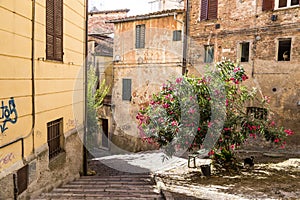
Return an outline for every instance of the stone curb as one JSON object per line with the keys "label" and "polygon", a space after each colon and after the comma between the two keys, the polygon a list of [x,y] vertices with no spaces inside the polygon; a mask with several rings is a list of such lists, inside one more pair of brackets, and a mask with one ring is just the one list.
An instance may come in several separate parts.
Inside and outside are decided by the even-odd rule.
{"label": "stone curb", "polygon": [[157,189],[158,191],[161,195],[164,200],[174,200],[174,199],[171,193],[168,191],[167,190],[165,185],[161,178],[159,177],[155,174],[153,175],[153,179],[156,184]]}

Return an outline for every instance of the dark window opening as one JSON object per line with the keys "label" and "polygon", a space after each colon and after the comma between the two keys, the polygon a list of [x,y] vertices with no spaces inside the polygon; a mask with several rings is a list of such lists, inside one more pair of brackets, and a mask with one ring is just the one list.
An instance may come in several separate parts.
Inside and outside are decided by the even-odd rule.
{"label": "dark window opening", "polygon": [[279,6],[278,7],[280,8],[288,6],[287,5],[287,0],[279,0]]}
{"label": "dark window opening", "polygon": [[290,61],[291,44],[291,39],[289,38],[287,39],[280,39],[278,45],[278,61]]}
{"label": "dark window opening", "polygon": [[214,46],[212,45],[208,45],[204,47],[205,49],[205,53],[204,62],[207,63],[212,63],[214,60]]}
{"label": "dark window opening", "polygon": [[251,115],[252,116],[256,119],[259,119],[264,120],[262,119],[267,119],[267,109],[258,107],[247,107],[247,115]]}
{"label": "dark window opening", "polygon": [[63,151],[64,142],[63,127],[63,119],[61,118],[62,119],[55,120],[51,122],[47,123],[47,131],[49,152],[49,159],[51,159],[55,157],[60,153]]}
{"label": "dark window opening", "polygon": [[48,60],[52,60],[63,61],[63,0],[47,0],[46,3],[46,59]]}
{"label": "dark window opening", "polygon": [[145,48],[145,26],[144,24],[142,25],[137,25],[136,28],[136,48]]}
{"label": "dark window opening", "polygon": [[181,37],[182,31],[180,30],[176,30],[174,31],[173,32],[173,41],[181,41]]}
{"label": "dark window opening", "polygon": [[249,42],[244,42],[246,43],[241,43],[240,47],[241,49],[241,54],[240,61],[243,62],[248,62],[249,60]]}
{"label": "dark window opening", "polygon": [[122,82],[122,100],[129,101],[131,101],[131,79],[123,79]]}
{"label": "dark window opening", "polygon": [[18,170],[17,173],[17,182],[18,194],[20,194],[26,190],[28,186],[28,165],[25,165],[25,166]]}
{"label": "dark window opening", "polygon": [[299,0],[291,0],[291,6],[298,5],[299,5]]}

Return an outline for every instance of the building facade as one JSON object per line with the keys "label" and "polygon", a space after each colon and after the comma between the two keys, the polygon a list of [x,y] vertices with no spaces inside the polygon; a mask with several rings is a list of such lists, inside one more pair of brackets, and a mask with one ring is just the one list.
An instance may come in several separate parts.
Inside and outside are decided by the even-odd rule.
{"label": "building facade", "polygon": [[36,1],[26,0],[21,3],[17,0],[1,1],[0,11],[1,19],[0,41],[1,73],[0,77],[1,87],[0,148],[0,199],[27,199],[35,196],[44,191],[48,191],[79,176],[82,166],[82,149],[83,145],[78,133],[82,131],[84,111],[84,71],[86,34],[86,0],[54,0]]}
{"label": "building facade", "polygon": [[114,48],[113,57],[114,61],[113,72],[112,109],[111,107],[112,118],[109,126],[112,131],[109,138],[114,145],[110,147],[112,151],[116,150],[137,151],[145,150],[154,147],[149,146],[141,140],[137,127],[136,115],[141,107],[148,105],[150,99],[154,93],[158,92],[160,88],[167,80],[181,75],[182,71],[183,35],[184,11],[179,9],[175,9],[141,15],[128,17],[109,21],[110,23],[114,23],[115,30],[114,35]]}
{"label": "building facade", "polygon": [[247,84],[252,87],[255,87],[261,90],[263,96],[269,96],[271,100],[271,108],[275,113],[274,118],[278,120],[280,124],[292,129],[297,133],[292,137],[290,142],[298,144],[296,138],[300,139],[300,111],[300,92],[299,87],[300,81],[300,72],[299,68],[300,58],[300,11],[299,0],[244,0],[234,1],[200,0],[189,0],[187,5],[189,20],[187,25],[189,30],[189,47],[188,56],[189,70],[194,73],[201,72],[203,66],[212,64],[219,61],[224,57],[240,63],[244,66],[250,78]]}

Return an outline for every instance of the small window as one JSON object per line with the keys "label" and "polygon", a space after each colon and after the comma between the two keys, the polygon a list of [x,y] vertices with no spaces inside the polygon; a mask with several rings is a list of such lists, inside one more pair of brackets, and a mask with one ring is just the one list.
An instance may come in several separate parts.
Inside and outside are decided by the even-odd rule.
{"label": "small window", "polygon": [[267,109],[258,107],[247,107],[247,115],[251,115],[252,116],[256,119],[267,119]]}
{"label": "small window", "polygon": [[299,0],[275,0],[275,8],[286,8],[290,7],[299,6]]}
{"label": "small window", "polygon": [[278,44],[278,61],[290,61],[291,44],[291,38],[287,38],[285,39],[279,39]]}
{"label": "small window", "polygon": [[218,4],[218,0],[201,0],[201,7],[200,20],[204,20],[217,19]]}
{"label": "small window", "polygon": [[63,125],[63,119],[61,118],[62,119],[55,120],[51,122],[47,123],[47,133],[48,139],[49,155],[49,159],[51,159],[55,157],[60,153],[63,151],[64,144]]}
{"label": "small window", "polygon": [[123,79],[122,82],[122,100],[129,101],[131,101],[131,79]]}
{"label": "small window", "polygon": [[242,62],[248,62],[249,60],[249,42],[243,42],[245,43],[241,43],[240,46],[240,53],[241,51],[240,60]]}
{"label": "small window", "polygon": [[182,31],[180,30],[176,30],[174,31],[173,32],[173,41],[181,41],[181,37]]}
{"label": "small window", "polygon": [[208,45],[204,47],[205,49],[205,53],[204,62],[207,63],[212,63],[214,60],[214,46],[212,45]]}
{"label": "small window", "polygon": [[136,28],[136,48],[145,48],[145,25],[143,24],[141,25],[137,25]]}

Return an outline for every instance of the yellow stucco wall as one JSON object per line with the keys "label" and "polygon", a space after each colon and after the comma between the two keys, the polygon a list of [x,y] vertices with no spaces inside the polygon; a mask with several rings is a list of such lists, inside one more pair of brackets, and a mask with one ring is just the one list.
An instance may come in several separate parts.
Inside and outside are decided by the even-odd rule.
{"label": "yellow stucco wall", "polygon": [[[25,0],[21,2],[18,0],[0,0],[0,7],[0,77],[0,147],[5,145],[19,138],[24,138],[24,158],[26,159],[34,154],[34,151],[47,143],[47,123],[56,119],[63,118],[63,128],[65,133],[75,128],[76,123],[82,123],[83,119],[83,76],[82,67],[84,62],[85,30],[85,0],[64,0],[63,13],[63,62],[46,61],[46,30],[45,26],[46,18],[45,8],[46,4],[46,0],[36,0],[35,7],[35,31],[34,60],[35,68],[34,72],[35,76],[35,123],[33,131],[34,134],[31,134],[33,124],[32,111],[32,74],[31,51],[32,43],[31,39],[32,35],[32,0]],[[0,149],[0,173],[14,170],[17,163],[22,161],[22,149],[21,142],[17,142]],[[2,106],[8,106],[7,109]]]}

